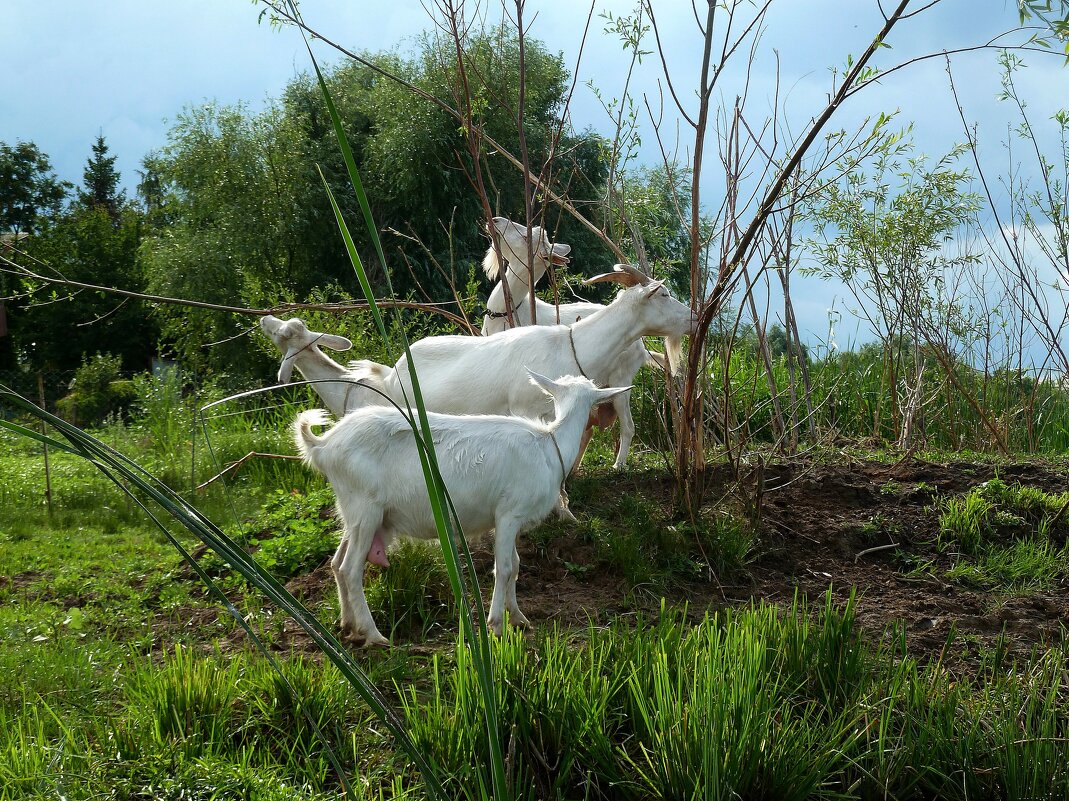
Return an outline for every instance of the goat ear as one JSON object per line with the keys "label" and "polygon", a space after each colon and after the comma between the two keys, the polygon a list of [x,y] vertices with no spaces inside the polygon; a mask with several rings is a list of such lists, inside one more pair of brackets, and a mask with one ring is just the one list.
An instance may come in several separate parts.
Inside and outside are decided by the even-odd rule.
{"label": "goat ear", "polygon": [[652,281],[648,284],[649,288],[646,293],[645,297],[649,298],[656,292],[660,289],[664,288],[664,281]]}
{"label": "goat ear", "polygon": [[285,384],[290,382],[293,368],[293,360],[288,353],[280,365],[277,378],[279,384]]}
{"label": "goat ear", "polygon": [[552,396],[554,392],[558,387],[557,383],[547,377],[537,373],[525,367],[532,382],[541,388],[543,391]]}
{"label": "goat ear", "polygon": [[594,403],[603,403],[623,393],[630,391],[634,387],[630,386],[625,387],[615,387],[602,389],[598,390],[598,398]]}
{"label": "goat ear", "polygon": [[571,250],[571,246],[565,243],[554,243],[551,247],[550,257],[553,264],[562,266],[567,265],[570,261],[568,255]]}
{"label": "goat ear", "polygon": [[327,334],[321,334],[316,342],[317,345],[338,351],[342,351],[349,350],[352,346],[352,342],[348,339],[339,335]]}

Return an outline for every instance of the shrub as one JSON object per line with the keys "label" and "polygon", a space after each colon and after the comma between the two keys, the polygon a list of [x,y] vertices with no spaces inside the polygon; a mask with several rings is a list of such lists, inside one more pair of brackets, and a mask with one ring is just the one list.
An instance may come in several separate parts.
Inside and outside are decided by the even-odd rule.
{"label": "shrub", "polygon": [[108,416],[125,412],[136,397],[135,385],[131,380],[123,378],[121,357],[98,353],[91,358],[84,359],[71,382],[69,394],[57,401],[57,406],[60,416],[80,426],[92,426],[103,422]]}

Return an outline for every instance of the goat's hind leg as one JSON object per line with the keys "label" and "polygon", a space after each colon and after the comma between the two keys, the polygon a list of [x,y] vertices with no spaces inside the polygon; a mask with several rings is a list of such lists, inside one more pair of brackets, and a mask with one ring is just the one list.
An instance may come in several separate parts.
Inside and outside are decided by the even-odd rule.
{"label": "goat's hind leg", "polygon": [[348,531],[344,531],[340,543],[331,561],[331,570],[336,583],[339,601],[340,615],[339,626],[344,636],[353,626],[353,611],[348,589],[348,585],[342,572],[342,566],[349,548],[350,538]]}
{"label": "goat's hind leg", "polygon": [[505,593],[505,605],[509,613],[509,622],[516,626],[530,627],[531,623],[519,608],[516,595],[516,587],[520,566],[520,560],[518,551],[514,545],[513,550],[512,567]]}
{"label": "goat's hind leg", "polygon": [[380,530],[382,520],[381,515],[368,515],[347,525],[345,538],[331,563],[338,586],[340,600],[343,604],[341,627],[344,636],[355,644],[361,645],[368,644],[388,645],[389,641],[380,633],[368,607],[363,585],[365,568],[369,552],[376,534],[385,542],[386,533]]}
{"label": "goat's hind leg", "polygon": [[499,636],[503,633],[504,610],[508,607],[513,624],[523,625],[529,623],[518,607],[515,598],[515,584],[519,569],[519,559],[516,547],[516,541],[520,528],[519,521],[510,517],[496,521],[494,550],[495,562],[494,572],[495,580],[487,622],[488,626]]}

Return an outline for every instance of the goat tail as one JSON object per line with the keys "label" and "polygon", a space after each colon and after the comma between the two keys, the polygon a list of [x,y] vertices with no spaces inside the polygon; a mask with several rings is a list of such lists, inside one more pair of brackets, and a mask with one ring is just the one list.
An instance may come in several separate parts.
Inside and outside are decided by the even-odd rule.
{"label": "goat tail", "polygon": [[501,262],[498,256],[497,250],[492,246],[487,250],[482,263],[482,269],[489,280],[497,280],[501,274]]}
{"label": "goat tail", "polygon": [[329,414],[324,409],[312,409],[300,413],[294,422],[294,437],[297,449],[303,461],[314,468],[318,469],[314,457],[314,449],[324,442],[325,437],[318,436],[311,431],[313,426],[322,426],[328,424],[330,420]]}

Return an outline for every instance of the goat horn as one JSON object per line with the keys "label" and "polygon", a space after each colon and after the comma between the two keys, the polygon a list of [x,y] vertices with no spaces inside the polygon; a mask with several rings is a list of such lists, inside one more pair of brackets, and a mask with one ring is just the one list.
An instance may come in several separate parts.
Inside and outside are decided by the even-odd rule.
{"label": "goat horn", "polygon": [[650,280],[643,272],[628,264],[616,264],[612,272],[600,274],[585,280],[581,283],[588,285],[603,282],[614,282],[619,283],[626,287],[630,287],[639,284],[647,284]]}

